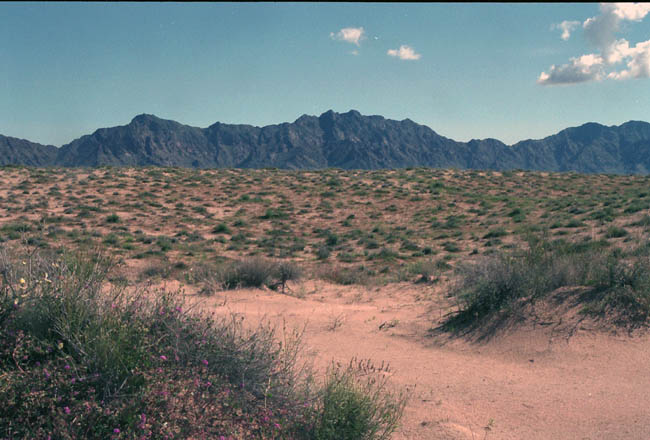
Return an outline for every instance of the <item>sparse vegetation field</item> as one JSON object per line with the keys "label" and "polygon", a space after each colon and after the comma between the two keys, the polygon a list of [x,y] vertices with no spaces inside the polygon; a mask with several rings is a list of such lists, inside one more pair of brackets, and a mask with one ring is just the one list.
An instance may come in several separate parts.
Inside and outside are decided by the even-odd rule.
{"label": "sparse vegetation field", "polygon": [[[277,343],[272,329],[244,330],[239,323],[187,312],[182,298],[144,286],[170,281],[189,287],[201,298],[238,288],[267,289],[299,299],[305,298],[304,282],[323,282],[356,290],[349,303],[364,302],[362,289],[380,289],[405,283],[420,292],[414,301],[439,304],[442,297],[451,311],[437,323],[439,331],[469,331],[540,301],[548,301],[558,289],[575,289],[582,315],[608,319],[615,327],[645,327],[650,314],[650,176],[595,175],[420,169],[365,171],[323,170],[317,171],[151,168],[39,169],[12,166],[0,168],[1,325],[0,398],[9,404],[0,409],[0,438],[112,438],[187,438],[191,436],[217,438],[388,438],[397,427],[405,400],[362,371],[375,369],[368,364],[332,369],[321,382],[300,373],[294,348]],[[333,338],[349,325],[349,314],[331,312],[324,330]],[[395,318],[376,323],[382,333],[408,324]]]}
{"label": "sparse vegetation field", "polygon": [[7,247],[22,243],[42,249],[85,249],[99,247],[122,263],[120,275],[128,279],[175,278],[187,283],[201,282],[195,274],[203,265],[216,266],[253,257],[293,262],[304,269],[306,277],[324,276],[346,283],[365,282],[388,283],[417,277],[417,268],[427,262],[443,273],[470,257],[506,252],[527,242],[528,235],[546,233],[548,239],[583,243],[603,241],[605,247],[628,248],[646,238],[650,229],[650,176],[591,175],[527,172],[491,172],[419,169],[368,171],[325,170],[321,171],[245,170],[198,170],[171,168],[40,169],[17,167],[0,168],[0,239]]}

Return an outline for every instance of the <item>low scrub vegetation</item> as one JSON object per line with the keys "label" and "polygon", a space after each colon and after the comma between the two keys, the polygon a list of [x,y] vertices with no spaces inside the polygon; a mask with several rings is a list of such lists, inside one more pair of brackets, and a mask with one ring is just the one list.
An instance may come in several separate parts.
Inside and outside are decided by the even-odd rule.
{"label": "low scrub vegetation", "polygon": [[133,259],[152,264],[183,262],[189,267],[225,259],[242,261],[257,255],[272,259],[298,261],[307,273],[315,273],[327,263],[340,265],[352,273],[363,265],[385,281],[382,270],[387,265],[408,265],[429,260],[429,255],[451,256],[450,266],[478,254],[504,253],[512,246],[524,246],[526,233],[550,229],[552,238],[565,237],[577,242],[587,237],[625,247],[650,230],[647,210],[650,205],[648,190],[650,176],[592,175],[565,173],[470,171],[417,168],[398,170],[330,170],[226,169],[134,168],[48,169],[0,167],[0,242],[15,246],[26,241],[41,248],[79,250],[101,245],[111,257],[124,261],[123,275],[134,281],[139,271],[131,270]]}
{"label": "low scrub vegetation", "polygon": [[108,259],[95,255],[49,257],[33,255],[20,258],[0,249],[0,438],[89,438],[114,439],[118,438],[311,439],[385,439],[395,430],[404,406],[404,397],[390,393],[383,382],[375,380],[368,368],[337,368],[330,370],[324,385],[319,387],[307,372],[296,365],[301,335],[286,336],[282,344],[276,342],[274,330],[264,326],[247,331],[236,318],[218,320],[188,311],[178,295],[164,292],[126,292],[125,288],[107,288],[106,279],[110,266]]}
{"label": "low scrub vegetation", "polygon": [[448,325],[453,328],[459,325],[476,325],[484,319],[497,313],[507,313],[520,301],[528,302],[537,300],[562,287],[585,286],[591,289],[583,296],[584,312],[596,314],[611,314],[618,324],[633,325],[645,323],[650,316],[650,259],[645,245],[625,253],[617,248],[610,249],[607,241],[588,241],[580,243],[572,243],[561,240],[550,241],[546,239],[530,238],[527,248],[494,254],[474,264],[460,266],[457,270],[461,280],[453,292],[459,303],[460,312],[448,321]]}
{"label": "low scrub vegetation", "polygon": [[288,261],[280,261],[278,262],[262,258],[256,257],[234,262],[217,269],[217,277],[223,288],[230,289],[245,287],[254,287],[258,288],[264,286],[274,289],[280,289],[284,292],[287,282],[299,279],[302,273],[300,267],[295,263]]}

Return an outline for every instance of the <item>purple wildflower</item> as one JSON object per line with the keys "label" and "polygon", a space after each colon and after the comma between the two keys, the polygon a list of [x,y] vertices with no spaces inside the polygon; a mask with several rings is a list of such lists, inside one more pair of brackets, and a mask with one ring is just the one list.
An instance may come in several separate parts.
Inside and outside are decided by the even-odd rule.
{"label": "purple wildflower", "polygon": [[209,366],[207,365],[209,364],[207,360],[203,359],[205,360],[202,360],[202,362],[205,366]]}
{"label": "purple wildflower", "polygon": [[167,357],[165,355],[161,355],[160,358],[161,360],[166,361],[167,359]]}
{"label": "purple wildflower", "polygon": [[71,411],[69,407],[67,406],[65,406],[64,409],[65,414],[70,414]]}
{"label": "purple wildflower", "polygon": [[119,434],[121,432],[119,428],[114,428],[113,432],[116,434]]}

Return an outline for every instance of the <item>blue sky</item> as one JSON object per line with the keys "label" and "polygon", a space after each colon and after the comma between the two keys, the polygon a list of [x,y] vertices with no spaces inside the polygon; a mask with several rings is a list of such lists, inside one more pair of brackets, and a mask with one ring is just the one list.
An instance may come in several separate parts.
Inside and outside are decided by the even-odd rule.
{"label": "blue sky", "polygon": [[371,4],[341,3],[0,3],[0,134],[59,146],[101,127],[127,124],[136,114],[147,113],[203,128],[217,121],[261,125],[293,121],[303,114],[318,115],[330,109],[343,113],[351,109],[399,120],[407,118],[428,126],[440,134],[459,140],[493,137],[509,143],[528,138],[540,138],[589,121],[610,125],[632,120],[650,120],[650,7],[589,4]]}

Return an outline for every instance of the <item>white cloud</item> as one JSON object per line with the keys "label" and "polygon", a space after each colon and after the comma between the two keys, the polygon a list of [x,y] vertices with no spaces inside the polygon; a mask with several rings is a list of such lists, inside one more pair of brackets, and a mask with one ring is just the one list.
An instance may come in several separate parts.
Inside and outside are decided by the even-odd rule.
{"label": "white cloud", "polygon": [[359,46],[360,41],[365,38],[365,32],[363,26],[358,28],[343,28],[336,33],[330,33],[330,38],[336,40],[348,42]]}
{"label": "white cloud", "polygon": [[570,37],[572,31],[580,25],[580,21],[571,21],[565,20],[558,24],[553,24],[551,27],[552,30],[557,29],[562,30],[561,36],[562,40],[567,41]]}
{"label": "white cloud", "polygon": [[[650,12],[650,3],[600,3],[600,15],[586,19],[582,24],[585,37],[601,53],[584,55],[577,58],[571,58],[569,63],[558,66],[552,65],[548,73],[542,72],[536,82],[543,85],[566,84],[571,84],[607,78],[611,79],[646,78],[650,77],[650,40],[638,43],[633,48],[625,38],[616,39],[616,35],[621,29],[621,23],[626,20],[631,21],[642,21]],[[568,40],[573,29],[577,28],[577,22],[569,21],[564,21],[551,27],[555,29],[562,29],[562,40]],[[615,71],[615,64],[626,62],[627,69]],[[612,70],[608,74],[605,70]]]}
{"label": "white cloud", "polygon": [[615,35],[620,29],[620,23],[625,20],[634,21],[642,21],[650,11],[650,3],[600,3],[601,15],[589,18],[583,22],[583,29],[588,40],[596,47],[602,51],[606,58],[617,42]]}
{"label": "white cloud", "polygon": [[583,22],[583,27],[585,35],[588,41],[600,50],[604,50],[615,41],[615,34],[618,30],[620,26],[621,18],[612,11],[614,10],[607,5],[601,5],[601,15],[589,18]]}
{"label": "white cloud", "polygon": [[386,53],[390,56],[397,57],[403,60],[417,60],[421,58],[421,54],[416,53],[413,48],[406,45],[401,45],[399,49],[389,49]]}
{"label": "white cloud", "polygon": [[638,45],[631,49],[625,40],[626,45],[623,58],[628,60],[627,64],[627,69],[617,72],[612,72],[608,74],[608,78],[619,80],[638,78],[650,78],[650,40],[636,44]]}
{"label": "white cloud", "polygon": [[650,3],[604,3],[601,7],[609,9],[616,15],[622,19],[637,21],[642,20],[650,11]]}
{"label": "white cloud", "polygon": [[595,80],[601,80],[603,76],[603,67],[604,61],[601,56],[594,54],[589,54],[576,58],[571,58],[570,63],[558,66],[552,65],[548,73],[542,71],[536,83],[544,85],[575,84]]}

